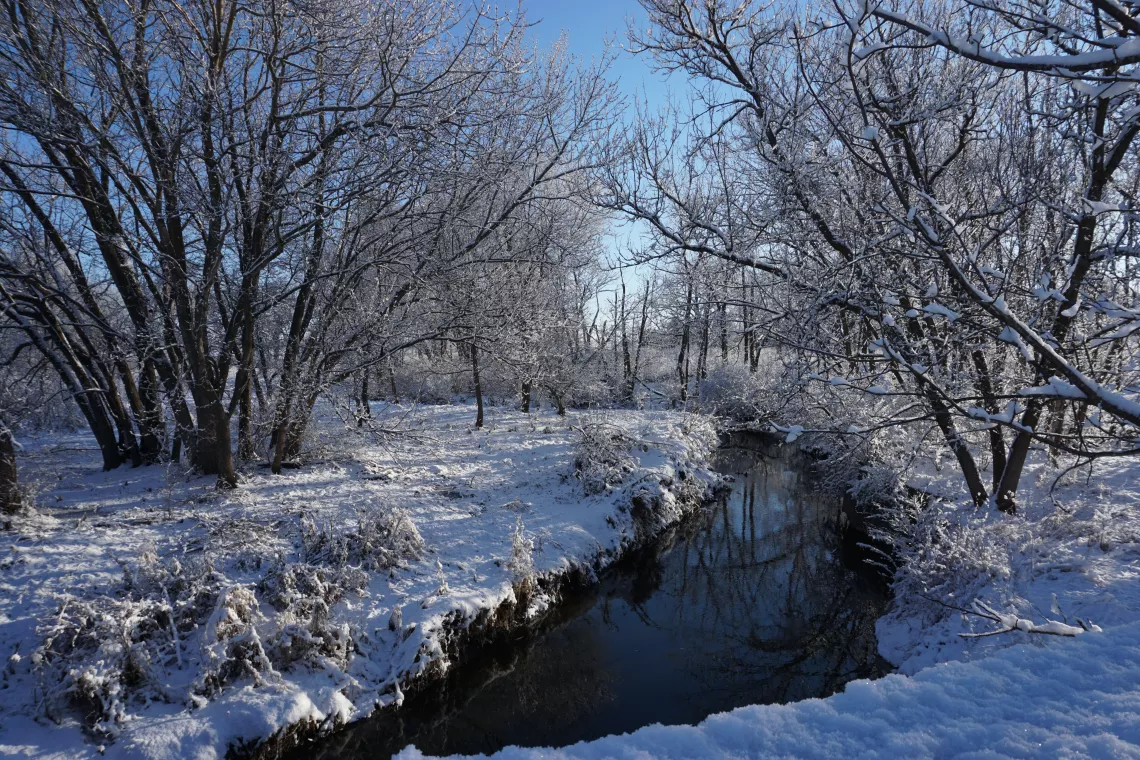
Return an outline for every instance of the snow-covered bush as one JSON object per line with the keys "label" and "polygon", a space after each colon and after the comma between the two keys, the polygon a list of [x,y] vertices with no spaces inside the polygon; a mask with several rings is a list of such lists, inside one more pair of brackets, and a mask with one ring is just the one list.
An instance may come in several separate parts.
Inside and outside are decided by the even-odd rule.
{"label": "snow-covered bush", "polygon": [[216,695],[227,683],[246,677],[251,678],[255,685],[262,685],[264,675],[276,675],[258,630],[258,624],[264,620],[254,589],[244,585],[233,585],[220,594],[214,610],[207,622],[202,638],[203,654],[203,673],[194,685],[195,704],[204,704],[200,697]]}
{"label": "snow-covered bush", "polygon": [[529,599],[535,589],[537,581],[533,555],[535,544],[533,538],[527,534],[521,516],[516,521],[512,535],[512,554],[508,564],[513,584],[517,594],[523,599]]}
{"label": "snow-covered bush", "polygon": [[576,475],[581,481],[587,496],[602,493],[622,482],[626,475],[635,469],[637,463],[630,451],[639,443],[623,429],[603,420],[594,420],[583,423],[578,429],[579,439],[575,448],[574,466]]}
{"label": "snow-covered bush", "polygon": [[258,586],[263,598],[279,612],[276,618],[278,630],[268,639],[269,657],[277,668],[288,669],[298,664],[318,666],[326,659],[340,668],[346,667],[352,647],[352,632],[347,623],[331,621],[329,609],[350,592],[356,592],[366,587],[368,576],[361,568],[352,566],[334,568],[278,561]]}
{"label": "snow-covered bush", "polygon": [[188,656],[187,644],[217,605],[222,580],[206,562],[160,561],[153,551],[146,551],[137,564],[124,565],[124,581],[117,593],[88,599],[64,598],[56,615],[41,628],[42,644],[33,659],[39,669],[45,709],[51,716],[68,707],[78,710],[87,729],[112,737],[128,714],[128,704],[133,701],[171,701],[179,699],[165,686],[170,672],[183,667]]}
{"label": "snow-covered bush", "polygon": [[898,566],[894,587],[896,598],[904,601],[912,609],[924,610],[935,619],[943,618],[950,609],[939,603],[945,601],[970,601],[979,589],[995,581],[1008,581],[1011,571],[1011,547],[985,519],[977,519],[958,505],[937,500],[930,501],[917,495],[909,498],[900,498],[882,509],[886,527],[876,531],[876,538],[892,544]]}
{"label": "snow-covered bush", "polygon": [[697,398],[700,408],[704,411],[739,422],[748,422],[767,419],[779,411],[780,405],[778,398],[779,382],[777,373],[783,368],[770,357],[765,357],[769,359],[761,364],[759,371],[751,371],[746,364],[728,363],[716,367],[698,383]]}
{"label": "snow-covered bush", "polygon": [[424,542],[414,523],[403,509],[394,507],[361,509],[356,526],[345,530],[326,525],[319,526],[307,518],[302,518],[301,535],[303,557],[306,562],[341,567],[348,565],[355,565],[371,571],[385,570],[405,566],[407,562],[420,558],[424,550]]}

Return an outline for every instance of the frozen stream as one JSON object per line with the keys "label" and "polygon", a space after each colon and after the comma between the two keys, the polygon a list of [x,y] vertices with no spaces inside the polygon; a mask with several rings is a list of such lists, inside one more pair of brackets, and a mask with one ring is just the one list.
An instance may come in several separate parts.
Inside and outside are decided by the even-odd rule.
{"label": "frozen stream", "polygon": [[718,470],[736,477],[730,494],[699,517],[672,531],[653,547],[612,567],[595,587],[565,599],[554,622],[505,646],[487,647],[456,668],[444,683],[408,699],[401,710],[357,723],[314,746],[302,748],[295,757],[386,758],[410,743],[431,754],[491,752],[508,745],[560,746],[653,724],[698,723],[710,714],[749,704],[785,702],[829,695],[849,681],[882,673],[873,627],[886,602],[881,584],[858,565],[842,535],[839,502],[812,490],[810,465],[802,455],[768,451],[757,441],[741,439],[721,450]]}

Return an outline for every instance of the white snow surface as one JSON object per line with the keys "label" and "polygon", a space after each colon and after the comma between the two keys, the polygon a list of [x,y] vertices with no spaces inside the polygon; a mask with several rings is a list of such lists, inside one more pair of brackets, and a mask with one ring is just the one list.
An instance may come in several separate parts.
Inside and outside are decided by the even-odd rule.
{"label": "white snow surface", "polygon": [[[591,572],[609,563],[635,537],[629,497],[640,488],[659,498],[655,521],[662,527],[682,516],[673,492],[684,479],[704,490],[715,477],[704,465],[717,440],[707,419],[679,412],[623,411],[559,416],[489,409],[486,428],[475,430],[472,406],[421,407],[412,411],[378,405],[376,425],[411,431],[382,443],[369,443],[334,419],[325,419],[314,437],[316,460],[275,477],[263,468],[246,469],[239,489],[229,494],[216,492],[213,479],[159,466],[99,472],[97,452],[86,435],[21,440],[20,476],[35,494],[38,511],[0,532],[0,652],[7,664],[0,682],[0,758],[82,758],[209,759],[223,757],[231,744],[260,739],[296,721],[345,722],[400,699],[403,685],[433,664],[447,666],[441,641],[446,623],[461,625],[515,597],[520,542],[531,555],[521,563],[541,577],[577,567]],[[371,511],[400,508],[414,524],[426,547],[421,557],[369,574],[362,590],[348,592],[328,612],[333,623],[348,626],[356,647],[345,669],[320,659],[262,673],[260,682],[238,678],[207,701],[189,696],[209,647],[197,630],[181,642],[182,667],[157,664],[169,702],[125,700],[126,714],[113,739],[83,734],[78,715],[64,710],[59,723],[44,717],[36,660],[44,626],[56,618],[62,598],[113,599],[122,594],[124,569],[146,556],[173,557],[205,556],[230,588],[254,589],[275,555],[296,559],[302,522],[337,533]],[[574,471],[578,426],[603,421],[635,441],[624,477],[589,496]],[[281,624],[272,605],[259,598],[262,640]],[[551,601],[539,595],[530,602],[532,613]]]}

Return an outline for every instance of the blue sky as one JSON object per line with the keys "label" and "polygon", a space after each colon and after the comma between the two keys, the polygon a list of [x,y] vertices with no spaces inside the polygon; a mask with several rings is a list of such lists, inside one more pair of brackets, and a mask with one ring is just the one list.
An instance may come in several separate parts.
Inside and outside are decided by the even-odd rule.
{"label": "blue sky", "polygon": [[[585,59],[596,58],[602,53],[607,36],[613,38],[616,46],[627,48],[626,31],[630,20],[643,29],[646,24],[646,15],[636,0],[521,0],[529,23],[536,24],[531,33],[540,45],[550,45],[565,32],[568,36],[570,52]],[[612,76],[617,79],[623,93],[629,98],[640,98],[644,92],[652,108],[665,101],[668,88],[662,76],[651,71],[647,55],[634,56],[623,49],[614,64]]]}
{"label": "blue sky", "polygon": [[[607,38],[612,38],[619,52],[611,71],[631,109],[635,100],[645,98],[651,111],[659,107],[667,100],[670,87],[664,76],[653,71],[647,54],[635,56],[627,51],[627,28],[630,20],[643,29],[646,25],[646,14],[636,0],[521,0],[528,22],[535,24],[530,33],[540,46],[549,46],[565,32],[571,54],[587,60],[601,56]],[[643,234],[638,225],[621,224],[615,221],[606,240],[611,262],[618,261],[620,251]],[[640,266],[626,270],[627,281],[636,289],[645,273]]]}

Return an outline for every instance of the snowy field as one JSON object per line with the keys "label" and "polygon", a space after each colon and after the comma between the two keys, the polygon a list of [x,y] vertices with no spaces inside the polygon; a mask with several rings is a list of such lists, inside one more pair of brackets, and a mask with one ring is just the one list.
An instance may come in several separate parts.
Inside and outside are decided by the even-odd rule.
{"label": "snowy field", "polygon": [[410,432],[384,445],[367,444],[335,422],[314,437],[315,461],[276,477],[264,469],[249,469],[233,494],[218,493],[211,478],[189,477],[181,470],[156,467],[98,472],[98,456],[84,437],[25,440],[20,474],[36,493],[38,512],[0,533],[0,650],[7,661],[0,689],[0,757],[53,757],[213,758],[298,721],[330,726],[402,700],[402,687],[445,664],[455,632],[510,601],[515,622],[538,613],[550,600],[537,582],[572,568],[591,573],[611,561],[622,548],[679,519],[685,506],[697,504],[713,477],[704,464],[717,439],[706,420],[683,413],[626,411],[562,418],[492,409],[485,429],[473,429],[474,408],[459,406],[377,410],[376,426],[400,425]]}

